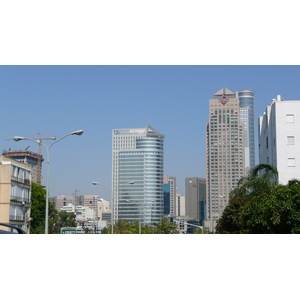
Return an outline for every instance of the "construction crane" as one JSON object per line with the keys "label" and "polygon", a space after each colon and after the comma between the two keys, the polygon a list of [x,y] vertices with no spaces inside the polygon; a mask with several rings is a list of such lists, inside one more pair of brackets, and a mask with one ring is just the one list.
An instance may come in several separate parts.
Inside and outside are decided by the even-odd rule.
{"label": "construction crane", "polygon": [[[37,173],[37,182],[35,182],[39,185],[41,185],[41,181],[42,175],[41,176],[42,158],[42,144],[41,146],[42,140],[56,140],[56,137],[43,138],[41,137],[41,133],[37,133],[38,136],[39,134],[39,138],[37,139],[31,139],[38,143],[38,156]],[[5,139],[6,141],[11,140],[15,140],[13,139]],[[26,152],[29,147],[28,147],[25,150]]]}

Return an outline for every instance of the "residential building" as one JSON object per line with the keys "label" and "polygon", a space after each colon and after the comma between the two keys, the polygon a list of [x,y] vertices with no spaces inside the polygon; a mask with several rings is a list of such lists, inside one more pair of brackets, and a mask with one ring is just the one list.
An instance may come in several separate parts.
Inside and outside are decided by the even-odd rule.
{"label": "residential building", "polygon": [[185,179],[185,215],[187,218],[187,220],[194,220],[201,221],[201,224],[206,214],[204,210],[206,206],[203,206],[203,201],[205,204],[206,194],[206,180],[205,178],[193,177],[189,177]]}
{"label": "residential building", "polygon": [[72,204],[73,202],[73,198],[72,196],[68,196],[62,195],[60,196],[56,196],[51,199],[51,201],[53,204],[55,209],[59,211],[65,206],[68,206],[68,204]]}
{"label": "residential building", "polygon": [[[207,180],[207,191],[206,195],[207,219],[204,224],[210,231],[214,231],[217,221],[221,216],[224,209],[228,203],[230,191],[236,187],[239,179],[245,175],[245,149],[244,136],[249,128],[245,129],[244,122],[246,117],[241,118],[241,110],[244,115],[245,109],[240,109],[240,101],[238,94],[242,97],[242,92],[238,93],[234,93],[227,89],[222,89],[214,94],[214,98],[209,101],[209,122],[206,127],[207,131],[207,141],[206,145],[207,159],[207,166],[206,170]],[[250,145],[249,147],[249,164],[250,167]],[[248,113],[248,121],[251,115]],[[249,143],[250,141],[250,133],[249,135]]]}
{"label": "residential building", "polygon": [[98,197],[100,196],[96,195],[79,195],[81,196],[76,196],[75,203],[76,205],[88,207],[94,210],[95,211],[97,211],[97,203],[99,199]]}
{"label": "residential building", "polygon": [[110,225],[111,223],[111,213],[110,202],[103,199],[99,199],[97,203],[98,217],[99,220],[102,221],[107,221]]}
{"label": "residential building", "polygon": [[41,181],[42,163],[44,160],[42,155],[26,150],[27,148],[24,150],[20,150],[10,151],[12,150],[6,151],[4,150],[2,154],[3,155],[7,157],[9,157],[20,162],[30,165],[32,181],[38,184],[41,184]]}
{"label": "residential building", "polygon": [[[0,156],[0,222],[10,224],[19,227],[29,234],[30,231],[30,224],[31,194],[31,171],[30,166],[5,156]],[[0,229],[6,230],[8,229],[4,227]]]}
{"label": "residential building", "polygon": [[164,215],[167,215],[172,214],[175,216],[177,215],[176,208],[176,177],[169,177],[168,175],[164,175]]}
{"label": "residential building", "polygon": [[164,165],[164,135],[159,132],[150,125],[146,128],[112,129],[112,176],[113,206],[114,220],[123,219],[131,221],[139,220],[144,224],[151,224],[154,222],[159,222],[163,215],[164,211],[164,189],[163,185]]}
{"label": "residential building", "polygon": [[300,180],[300,135],[299,131],[300,125],[300,100],[283,100],[281,95],[277,95],[276,99],[273,100],[271,105],[267,106],[264,114],[258,118],[259,150],[259,164],[269,164],[274,166],[277,168],[279,175],[279,184],[287,184],[289,180],[294,179]]}

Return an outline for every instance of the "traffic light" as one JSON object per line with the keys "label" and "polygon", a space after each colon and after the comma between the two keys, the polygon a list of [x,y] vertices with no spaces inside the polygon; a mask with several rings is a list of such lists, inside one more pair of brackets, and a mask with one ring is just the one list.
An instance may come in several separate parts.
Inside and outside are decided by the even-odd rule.
{"label": "traffic light", "polygon": [[173,217],[170,217],[170,224],[173,224]]}

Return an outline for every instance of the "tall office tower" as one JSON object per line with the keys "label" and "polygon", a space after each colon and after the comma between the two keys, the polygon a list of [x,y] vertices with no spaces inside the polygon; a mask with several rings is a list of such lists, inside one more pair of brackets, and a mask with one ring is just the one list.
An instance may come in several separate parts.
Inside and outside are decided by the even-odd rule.
{"label": "tall office tower", "polygon": [[131,221],[141,220],[142,224],[149,224],[160,221],[163,215],[164,195],[163,177],[164,173],[164,135],[160,133],[150,125],[146,128],[113,129],[112,134],[112,172],[113,210],[114,220],[124,219]]}
{"label": "tall office tower", "polygon": [[292,178],[300,179],[300,141],[300,135],[299,131],[300,125],[300,100],[293,100],[283,101],[281,96],[277,95],[276,99],[274,99],[271,105],[266,108],[264,115],[258,118],[259,150],[259,163],[263,165],[263,163],[272,165],[277,168],[279,175],[279,184],[287,184]]}
{"label": "tall office tower", "polygon": [[172,214],[175,216],[177,215],[176,206],[176,177],[169,177],[168,175],[164,175],[164,215],[167,215]]}
{"label": "tall office tower", "polygon": [[206,179],[202,178],[194,177],[190,177],[185,179],[185,215],[188,220],[198,220],[201,224],[204,218],[205,214],[204,208],[205,210],[206,188]]}
{"label": "tall office tower", "polygon": [[245,175],[245,162],[244,139],[244,124],[241,120],[240,115],[240,102],[235,93],[227,89],[222,89],[214,95],[214,99],[210,99],[209,116],[209,122],[207,125],[207,141],[206,145],[207,151],[207,215],[208,219],[205,223],[205,227],[209,228],[210,231],[214,231],[215,226],[228,202],[228,198],[230,191],[236,187],[239,179]]}
{"label": "tall office tower", "polygon": [[255,145],[254,122],[254,91],[250,90],[241,90],[236,92],[236,96],[239,100],[240,108],[240,121],[244,123],[244,138],[245,160],[245,169],[252,169],[255,165]]}

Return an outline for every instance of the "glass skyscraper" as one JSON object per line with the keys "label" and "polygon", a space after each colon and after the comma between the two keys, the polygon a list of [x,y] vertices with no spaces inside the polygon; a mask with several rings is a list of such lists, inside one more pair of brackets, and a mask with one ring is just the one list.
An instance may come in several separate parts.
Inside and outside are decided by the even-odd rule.
{"label": "glass skyscraper", "polygon": [[240,119],[244,124],[244,138],[245,160],[245,169],[252,169],[255,165],[255,145],[254,122],[254,91],[250,90],[241,90],[236,92],[237,98],[239,99],[240,109]]}
{"label": "glass skyscraper", "polygon": [[112,134],[112,184],[114,220],[123,219],[130,221],[140,220],[142,224],[150,224],[154,222],[159,222],[163,215],[164,197],[163,174],[164,176],[164,135],[160,133],[150,125],[146,128],[113,129]]}

